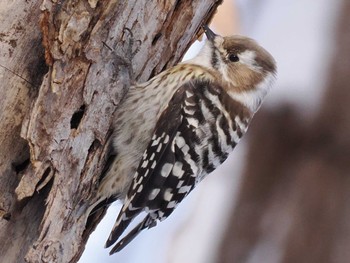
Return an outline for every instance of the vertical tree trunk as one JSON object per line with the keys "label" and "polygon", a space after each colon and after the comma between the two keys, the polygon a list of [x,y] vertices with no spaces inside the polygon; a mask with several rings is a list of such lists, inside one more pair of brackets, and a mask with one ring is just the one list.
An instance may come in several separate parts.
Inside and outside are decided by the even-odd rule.
{"label": "vertical tree trunk", "polygon": [[349,23],[350,1],[344,1],[337,33],[335,53],[333,57],[327,91],[317,117],[306,124],[293,108],[287,107],[276,112],[268,111],[260,112],[251,127],[251,140],[248,158],[248,165],[243,177],[243,181],[239,199],[234,210],[229,228],[223,241],[218,262],[302,262],[312,263],[349,262],[350,254],[350,211],[349,207],[350,193],[350,112],[348,108],[350,103],[350,47],[350,34]]}
{"label": "vertical tree trunk", "polygon": [[[89,206],[89,200],[97,191],[99,175],[103,168],[112,117],[114,111],[126,92],[131,80],[129,69],[118,56],[126,59],[130,34],[122,31],[127,26],[131,31],[140,50],[132,59],[133,78],[138,81],[144,81],[180,60],[185,51],[201,32],[200,25],[209,21],[221,0],[191,1],[103,1],[76,1],[72,0],[58,1],[32,1],[4,2],[0,4],[0,59],[1,94],[0,99],[0,139],[2,146],[0,154],[0,247],[0,262],[76,262],[83,250],[86,239],[103,213],[96,215],[94,223],[86,226],[87,215],[86,210]],[[114,53],[104,46],[103,42],[116,49]],[[45,67],[44,58],[49,67]]]}

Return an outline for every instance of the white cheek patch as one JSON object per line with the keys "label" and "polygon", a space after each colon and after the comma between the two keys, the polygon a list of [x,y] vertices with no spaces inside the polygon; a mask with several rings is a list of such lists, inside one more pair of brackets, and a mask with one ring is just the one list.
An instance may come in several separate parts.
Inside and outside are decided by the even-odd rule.
{"label": "white cheek patch", "polygon": [[258,84],[256,88],[248,91],[239,92],[229,91],[228,94],[235,100],[241,103],[247,107],[250,111],[255,112],[259,109],[264,98],[272,86],[273,82],[275,81],[275,77],[274,74],[270,73],[264,77],[263,81]]}
{"label": "white cheek patch", "polygon": [[250,50],[246,50],[238,55],[241,63],[246,65],[247,66],[251,69],[255,71],[259,71],[262,69],[256,64],[255,57],[256,59],[256,54],[255,52]]}

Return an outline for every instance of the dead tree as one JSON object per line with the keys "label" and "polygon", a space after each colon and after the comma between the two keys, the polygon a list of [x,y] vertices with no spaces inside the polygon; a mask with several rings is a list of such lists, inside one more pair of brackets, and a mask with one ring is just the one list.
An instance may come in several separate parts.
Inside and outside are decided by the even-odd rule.
{"label": "dead tree", "polygon": [[[180,60],[188,47],[201,33],[200,26],[210,20],[221,0],[169,1],[121,1],[91,0],[85,1],[69,0],[55,1],[16,1],[0,2],[0,76],[1,80],[0,115],[0,262],[76,262],[83,251],[87,238],[104,213],[97,214],[92,222],[86,226],[88,201],[96,192],[99,178],[105,162],[106,149],[113,113],[126,92],[132,80],[144,81]],[[131,31],[140,51],[132,59],[132,77],[128,66],[117,56],[126,58],[130,36],[125,27]],[[103,43],[114,48],[113,53]]]}

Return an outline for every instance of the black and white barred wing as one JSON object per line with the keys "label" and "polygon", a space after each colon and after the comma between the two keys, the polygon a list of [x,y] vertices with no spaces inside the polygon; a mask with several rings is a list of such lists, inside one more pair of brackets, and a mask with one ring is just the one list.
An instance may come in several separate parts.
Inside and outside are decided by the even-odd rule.
{"label": "black and white barred wing", "polygon": [[245,131],[249,120],[245,117],[246,113],[240,104],[231,99],[220,86],[206,81],[192,81],[183,85],[174,95],[167,108],[162,114],[157,124],[151,141],[143,156],[125,202],[110,236],[106,244],[107,247],[113,244],[122,234],[134,217],[144,210],[147,214],[144,220],[136,227],[112,249],[111,253],[117,252],[132,240],[143,229],[155,226],[157,220],[163,220],[170,215],[177,205],[195,186],[206,175],[212,171],[225,160]]}
{"label": "black and white barred wing", "polygon": [[[143,155],[123,206],[110,235],[106,243],[107,248],[117,241],[133,219],[142,211],[147,209],[147,205],[152,199],[152,195],[155,195],[157,190],[161,188],[167,174],[162,164],[165,163],[175,163],[175,157],[172,151],[174,144],[174,137],[182,121],[183,116],[181,115],[184,92],[184,88],[180,88],[174,95],[167,108],[161,115],[156,125],[155,131],[149,144]],[[120,250],[124,247],[143,229],[155,225],[155,218],[153,214],[150,210],[148,216],[123,239],[114,246],[110,253],[111,254]]]}

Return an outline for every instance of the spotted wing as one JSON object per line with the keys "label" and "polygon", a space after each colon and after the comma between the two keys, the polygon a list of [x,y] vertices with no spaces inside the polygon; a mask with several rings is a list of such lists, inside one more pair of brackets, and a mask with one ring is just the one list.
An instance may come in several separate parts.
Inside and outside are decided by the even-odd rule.
{"label": "spotted wing", "polygon": [[114,247],[111,253],[118,251],[128,243],[142,230],[154,226],[157,220],[164,220],[204,176],[212,171],[226,159],[228,154],[234,147],[244,132],[248,123],[241,118],[239,122],[235,121],[236,117],[242,115],[240,104],[231,100],[220,86],[207,81],[190,81],[177,90],[167,108],[157,122],[153,137],[146,151],[145,151],[130,189],[125,203],[118,217],[106,246],[112,245],[121,235],[134,217],[144,210],[148,213],[147,217],[133,230]]}

